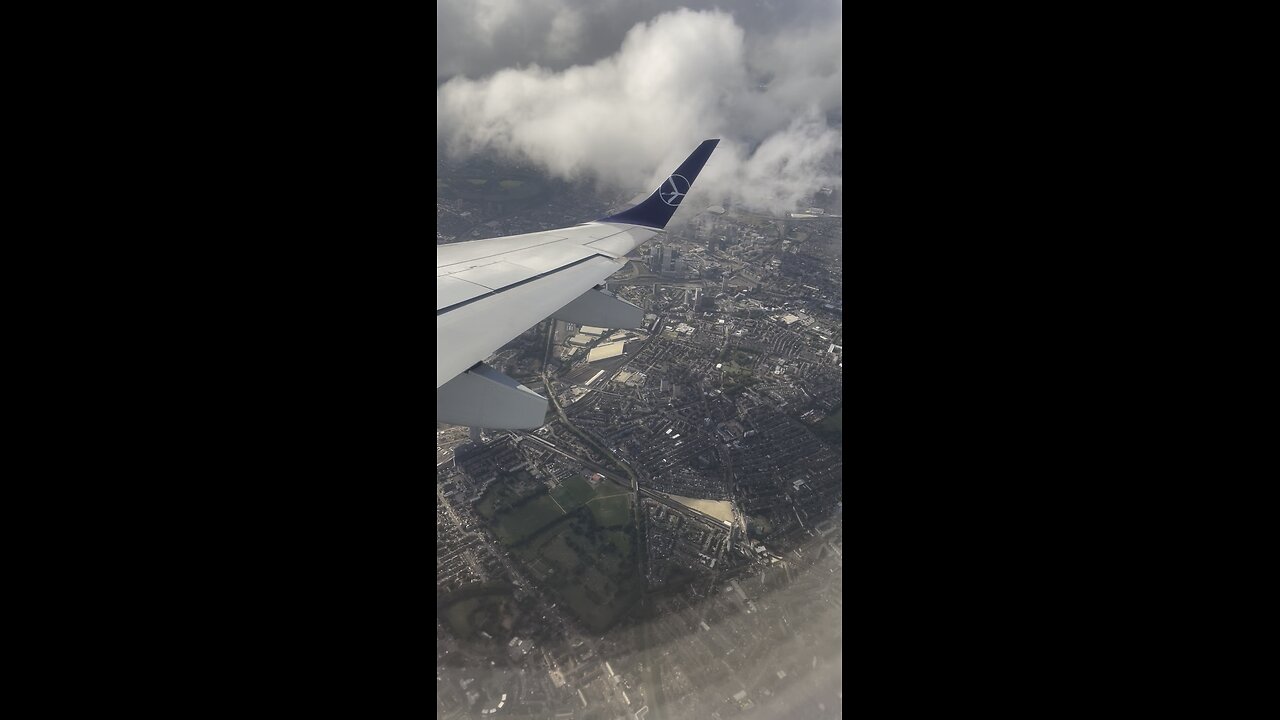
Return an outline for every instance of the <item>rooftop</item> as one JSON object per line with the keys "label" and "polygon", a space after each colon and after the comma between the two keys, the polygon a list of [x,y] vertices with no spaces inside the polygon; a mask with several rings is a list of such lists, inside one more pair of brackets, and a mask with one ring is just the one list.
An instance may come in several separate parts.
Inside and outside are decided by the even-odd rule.
{"label": "rooftop", "polygon": [[588,362],[594,362],[620,356],[624,351],[625,342],[614,342],[600,345],[590,351],[588,355]]}

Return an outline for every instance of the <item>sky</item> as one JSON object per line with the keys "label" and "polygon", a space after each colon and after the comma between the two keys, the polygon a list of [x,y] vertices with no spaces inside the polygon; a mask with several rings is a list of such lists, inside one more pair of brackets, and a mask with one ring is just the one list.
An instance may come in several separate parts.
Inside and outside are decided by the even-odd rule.
{"label": "sky", "polygon": [[651,192],[704,139],[718,137],[722,141],[693,187],[690,205],[721,204],[776,214],[802,208],[819,186],[841,187],[842,119],[842,65],[841,8],[838,0],[760,1],[725,4],[645,0],[443,0],[437,4],[437,145],[451,157],[463,158],[475,153],[494,154],[512,162],[529,163],[558,178],[591,183],[600,191]]}

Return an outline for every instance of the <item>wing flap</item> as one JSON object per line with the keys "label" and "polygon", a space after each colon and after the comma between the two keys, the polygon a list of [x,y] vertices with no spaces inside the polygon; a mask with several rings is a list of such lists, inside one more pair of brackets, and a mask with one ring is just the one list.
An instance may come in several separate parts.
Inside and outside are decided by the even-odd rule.
{"label": "wing flap", "polygon": [[503,256],[503,260],[529,269],[535,274],[551,272],[576,262],[600,254],[595,250],[577,243],[561,242],[509,253]]}
{"label": "wing flap", "polygon": [[567,238],[563,230],[551,232],[542,232],[515,236],[468,241],[437,246],[437,270],[461,263],[483,264],[483,260],[524,249],[563,241]]}
{"label": "wing flap", "polygon": [[437,389],[437,421],[460,425],[498,429],[535,428],[543,424],[547,409],[547,399],[484,364],[480,364],[454,378]]}
{"label": "wing flap", "polygon": [[436,283],[437,299],[436,304],[437,310],[457,304],[491,292],[489,288],[484,287],[452,277],[437,277]]}
{"label": "wing flap", "polygon": [[584,244],[591,248],[611,254],[617,257],[621,257],[656,235],[657,231],[650,228],[638,226],[614,225],[606,225],[620,231],[611,232],[608,236],[595,240],[591,240]]}
{"label": "wing flap", "polygon": [[449,276],[482,286],[491,290],[499,290],[527,279],[536,273],[527,267],[504,261],[500,261],[472,268]]}
{"label": "wing flap", "polygon": [[[437,311],[437,388],[493,353],[512,339],[544,320],[618,270],[623,264],[600,256],[595,256],[548,274],[534,277],[526,281],[480,297],[460,305]],[[445,280],[457,280],[452,277],[436,279],[438,285]]]}

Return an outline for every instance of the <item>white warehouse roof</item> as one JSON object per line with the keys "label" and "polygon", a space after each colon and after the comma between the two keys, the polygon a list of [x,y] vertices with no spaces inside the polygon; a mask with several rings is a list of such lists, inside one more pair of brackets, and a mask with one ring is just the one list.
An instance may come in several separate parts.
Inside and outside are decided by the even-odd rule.
{"label": "white warehouse roof", "polygon": [[588,363],[620,356],[624,351],[625,342],[614,342],[597,346],[588,353]]}

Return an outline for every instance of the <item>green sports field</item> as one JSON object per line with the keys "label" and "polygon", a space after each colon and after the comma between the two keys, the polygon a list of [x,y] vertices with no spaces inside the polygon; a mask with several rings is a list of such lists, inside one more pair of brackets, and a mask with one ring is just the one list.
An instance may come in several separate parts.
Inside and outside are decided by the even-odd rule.
{"label": "green sports field", "polygon": [[609,527],[624,526],[631,522],[631,493],[619,490],[618,494],[600,497],[591,500],[587,505],[598,524],[602,527]]}
{"label": "green sports field", "polygon": [[[492,524],[498,537],[546,588],[562,599],[566,607],[596,633],[613,625],[638,599],[641,589],[630,534],[632,493],[607,480],[594,487],[582,477],[570,477],[549,492],[534,483],[506,479],[495,482],[476,505],[478,513]],[[454,621],[457,625],[469,620],[474,608],[466,606],[453,612],[467,615]]]}
{"label": "green sports field", "polygon": [[550,496],[543,495],[531,501],[524,506],[505,513],[499,512],[497,516],[497,532],[503,544],[512,545],[523,541],[544,527],[560,518],[565,514]]}
{"label": "green sports field", "polygon": [[566,480],[558,487],[551,491],[552,496],[566,512],[571,512],[578,507],[597,495],[597,490],[607,490],[611,487],[617,487],[610,484],[608,488],[603,482],[598,488],[593,488],[585,479],[578,477],[571,477]]}

